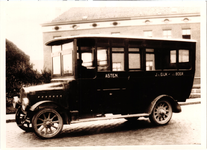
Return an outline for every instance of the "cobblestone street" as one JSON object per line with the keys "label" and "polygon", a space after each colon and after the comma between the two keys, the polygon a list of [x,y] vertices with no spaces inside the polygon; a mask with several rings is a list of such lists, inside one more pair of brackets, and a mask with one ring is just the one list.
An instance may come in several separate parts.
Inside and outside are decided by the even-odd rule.
{"label": "cobblestone street", "polygon": [[119,119],[81,123],[69,125],[65,125],[62,132],[57,138],[53,139],[43,140],[38,138],[33,132],[27,133],[17,127],[16,123],[6,123],[6,147],[9,148],[36,147],[60,147],[83,146],[109,146],[150,145],[197,145],[201,144],[201,120],[200,116],[201,110],[201,104],[195,104],[193,105],[188,105],[182,106],[182,113],[174,113],[172,118],[168,125],[162,126],[153,126],[147,118],[141,118],[134,122],[129,122],[124,119]]}

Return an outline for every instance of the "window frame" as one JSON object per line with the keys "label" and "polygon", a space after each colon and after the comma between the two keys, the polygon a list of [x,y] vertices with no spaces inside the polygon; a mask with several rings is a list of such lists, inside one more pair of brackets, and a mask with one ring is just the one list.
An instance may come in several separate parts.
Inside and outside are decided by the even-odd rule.
{"label": "window frame", "polygon": [[[71,76],[74,75],[73,61],[73,48],[74,50],[73,45],[75,43],[71,42],[72,43],[72,47],[68,49],[63,50],[63,46],[65,43],[59,45],[55,45],[51,46],[51,56],[52,62],[51,60],[52,64],[52,76],[56,77],[61,76],[69,76],[67,75]],[[70,72],[68,73],[64,73],[65,70],[63,69],[65,68],[64,65],[64,56],[69,54],[70,54],[71,54],[71,64],[72,62],[71,67],[72,67],[71,70],[71,74]],[[53,58],[55,57],[59,57],[60,61],[59,66],[60,64],[59,68],[60,66],[59,70],[60,68],[60,72],[59,74],[55,74],[54,71],[54,62]],[[53,46],[60,46],[60,50],[53,52]]]}

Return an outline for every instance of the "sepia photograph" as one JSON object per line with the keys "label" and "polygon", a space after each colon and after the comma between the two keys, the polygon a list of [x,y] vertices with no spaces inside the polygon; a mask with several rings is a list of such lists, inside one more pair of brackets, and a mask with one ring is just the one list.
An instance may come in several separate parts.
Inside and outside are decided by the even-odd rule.
{"label": "sepia photograph", "polygon": [[154,149],[166,149],[170,148],[177,149],[187,148],[196,149],[206,149],[206,38],[206,2],[184,1],[178,2],[151,1],[123,2],[72,2],[64,1],[52,2],[0,2],[1,6],[1,46],[1,143],[2,149],[12,148],[17,149],[62,148],[69,149]]}

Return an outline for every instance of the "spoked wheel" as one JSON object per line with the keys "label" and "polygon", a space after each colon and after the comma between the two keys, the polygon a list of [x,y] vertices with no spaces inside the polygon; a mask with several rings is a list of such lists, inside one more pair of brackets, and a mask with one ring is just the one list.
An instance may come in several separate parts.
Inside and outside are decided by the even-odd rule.
{"label": "spoked wheel", "polygon": [[21,105],[17,110],[15,116],[16,122],[19,127],[23,130],[27,132],[29,132],[33,131],[32,125],[31,118],[27,116],[27,113],[23,111],[22,110]]}
{"label": "spoked wheel", "polygon": [[158,101],[155,105],[151,114],[150,117],[149,116],[151,122],[157,125],[163,125],[167,124],[170,120],[172,116],[172,109],[171,105],[168,101],[164,100],[159,100],[161,101]]}
{"label": "spoked wheel", "polygon": [[33,129],[34,129],[36,135],[42,138],[52,138],[58,135],[61,131],[63,127],[63,120],[60,114],[55,110],[51,108],[46,108],[48,109],[44,109],[40,110],[36,115],[35,114],[32,120]]}

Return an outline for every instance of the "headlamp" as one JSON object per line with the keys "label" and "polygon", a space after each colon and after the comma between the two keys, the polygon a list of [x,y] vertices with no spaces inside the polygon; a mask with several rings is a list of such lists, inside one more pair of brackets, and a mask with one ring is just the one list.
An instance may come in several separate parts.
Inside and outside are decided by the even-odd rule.
{"label": "headlamp", "polygon": [[22,101],[22,108],[24,111],[29,104],[29,99],[27,98],[23,98]]}
{"label": "headlamp", "polygon": [[13,99],[13,107],[16,108],[16,104],[21,100],[17,97],[19,96],[14,96]]}

